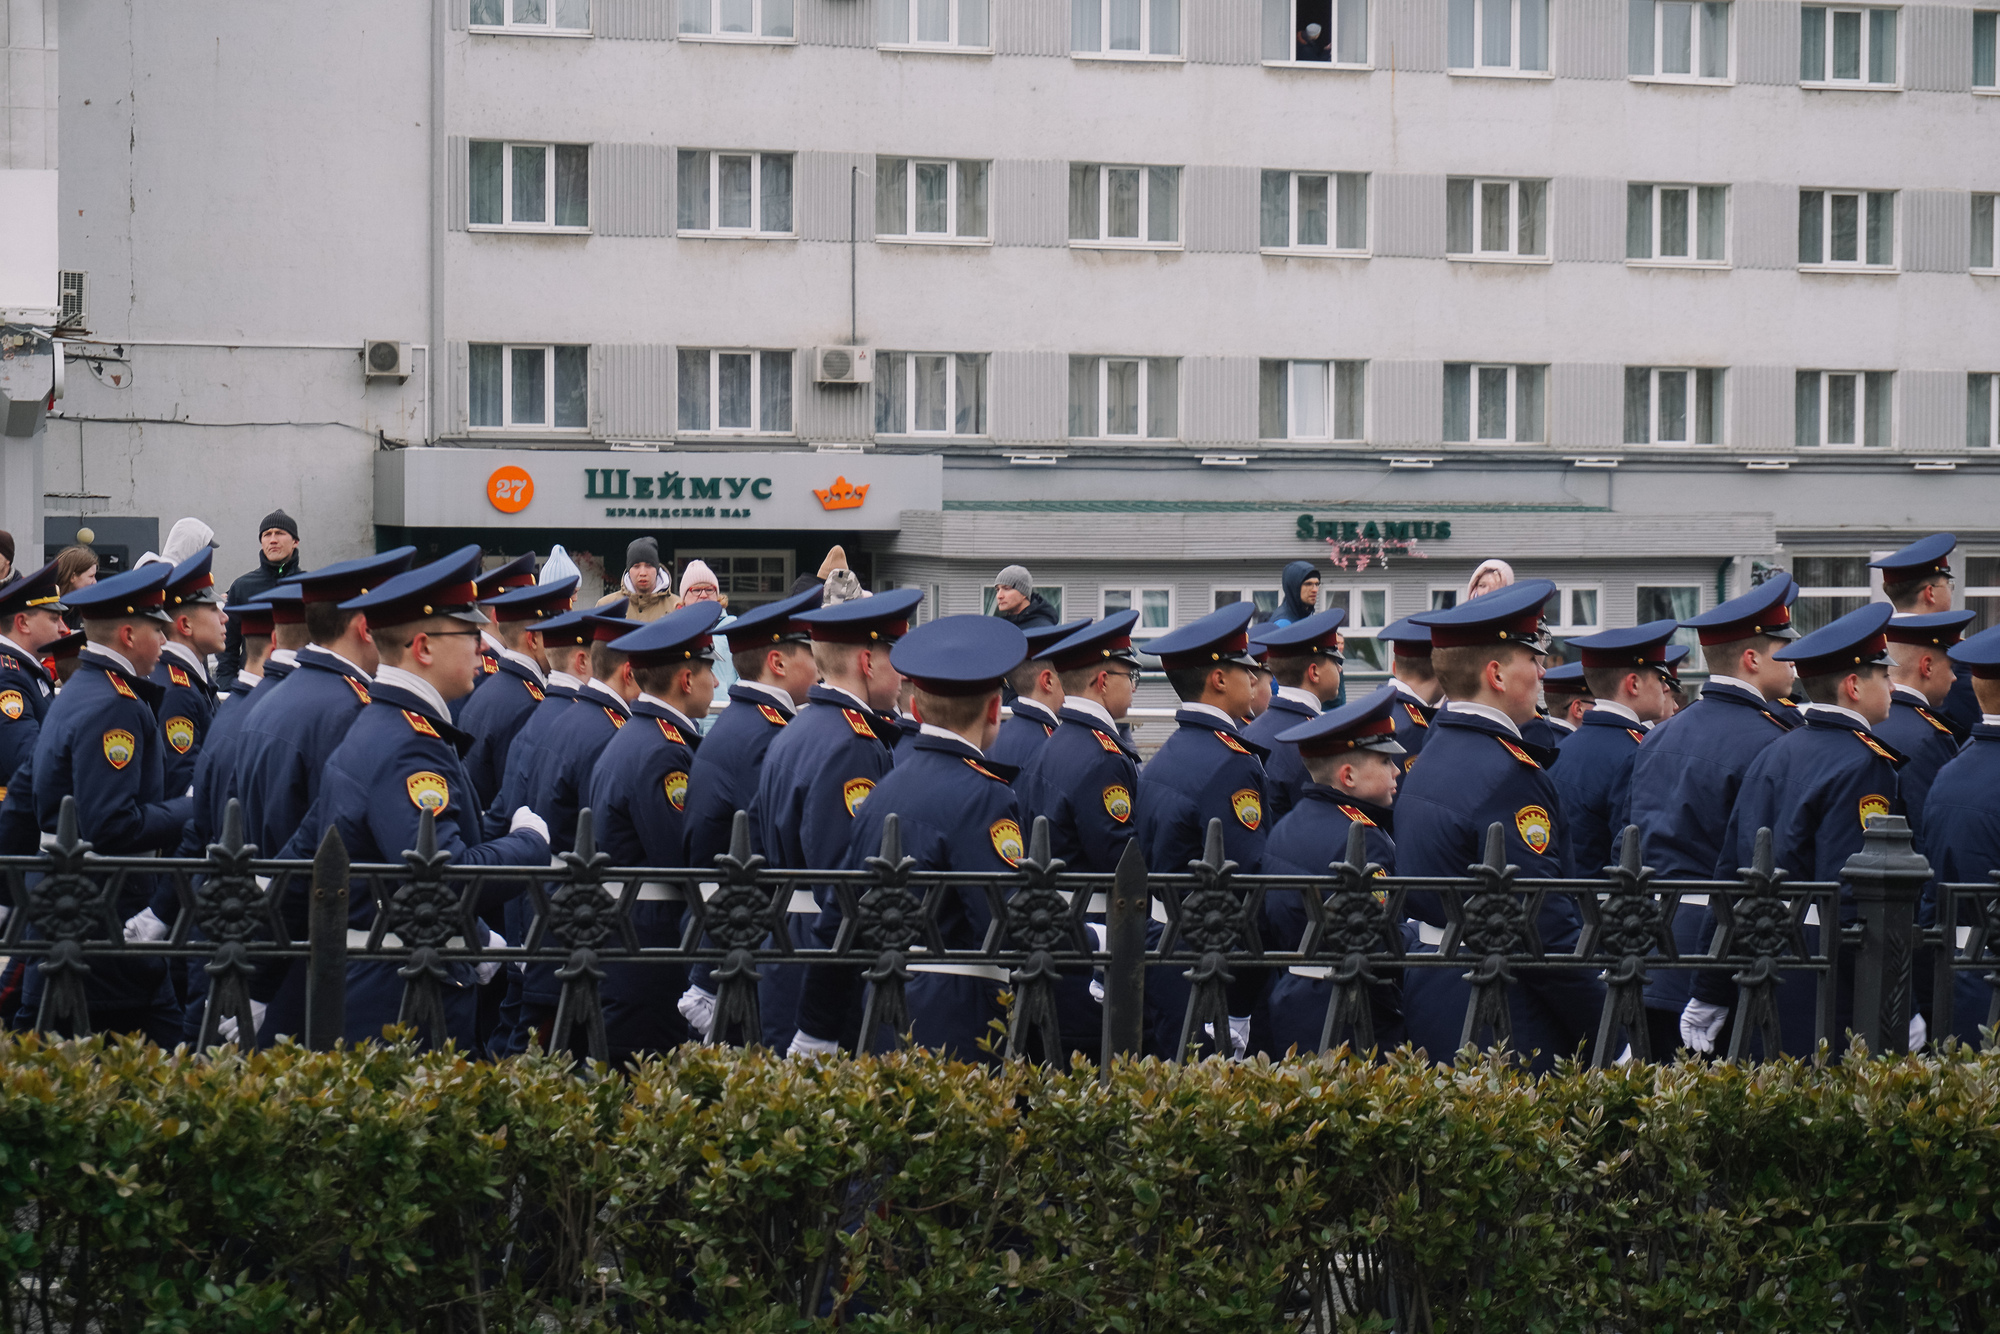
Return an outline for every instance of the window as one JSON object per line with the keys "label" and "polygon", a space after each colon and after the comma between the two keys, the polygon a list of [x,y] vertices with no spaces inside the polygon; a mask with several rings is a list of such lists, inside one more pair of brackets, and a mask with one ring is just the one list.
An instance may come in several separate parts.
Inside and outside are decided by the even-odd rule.
{"label": "window", "polygon": [[472,428],[585,430],[588,426],[588,398],[587,347],[579,345],[529,346],[472,343],[468,350],[468,422]]}
{"label": "window", "polygon": [[1168,588],[1106,587],[1102,593],[1102,615],[1107,616],[1121,611],[1138,609],[1141,617],[1132,629],[1133,639],[1150,639],[1173,628],[1172,593]]}
{"label": "window", "polygon": [[1720,264],[1726,262],[1727,187],[1719,186],[1633,184],[1628,184],[1627,259],[1662,264]]}
{"label": "window", "polygon": [[1452,71],[1484,74],[1527,73],[1545,74],[1548,70],[1549,28],[1549,0],[1449,0],[1448,23],[1448,66]]}
{"label": "window", "polygon": [[1685,444],[1712,445],[1721,443],[1723,371],[1719,369],[1626,367],[1625,376],[1624,442],[1628,444]]}
{"label": "window", "polygon": [[1544,439],[1544,366],[1502,366],[1455,363],[1444,367],[1444,439],[1448,442],[1505,443],[1510,442],[1533,443]]}
{"label": "window", "polygon": [[1856,446],[1884,448],[1891,444],[1891,372],[1799,371],[1796,380],[1796,442],[1799,448],[1822,446]]}
{"label": "window", "polygon": [[1377,632],[1389,623],[1389,589],[1381,587],[1328,588],[1323,585],[1321,609],[1342,608],[1348,613],[1342,628],[1348,670],[1387,671],[1390,664],[1389,646],[1382,644],[1376,637]]}
{"label": "window", "polygon": [[760,42],[791,42],[795,40],[794,0],[679,0],[679,34],[681,39]]}
{"label": "window", "polygon": [[1429,589],[1430,605],[1429,610],[1434,611],[1452,609],[1457,605],[1460,590],[1456,587],[1446,587],[1434,586]]}
{"label": "window", "polygon": [[722,152],[683,149],[678,154],[677,183],[677,228],[684,234],[790,236],[793,232],[793,155],[788,153]]}
{"label": "window", "polygon": [[881,157],[876,162],[876,232],[878,239],[939,242],[984,241],[989,235],[987,215],[988,163],[981,161],[952,161]]}
{"label": "window", "polygon": [[1246,588],[1238,586],[1229,588],[1218,587],[1213,589],[1213,609],[1217,610],[1245,601],[1253,601],[1256,609],[1252,624],[1265,624],[1274,619],[1283,600],[1282,590],[1270,588]]}
{"label": "window", "polygon": [[793,353],[788,350],[718,350],[681,348],[678,352],[679,430],[686,432],[733,432],[788,435],[792,430]]}
{"label": "window", "polygon": [[1996,386],[2000,386],[2000,375],[1989,373],[1973,373],[1968,375],[1967,421],[1967,448],[2000,448],[2000,411],[1996,411]]}
{"label": "window", "polygon": [[1368,244],[1367,199],[1368,176],[1364,173],[1317,174],[1267,170],[1261,174],[1260,241],[1262,248],[1320,252],[1366,253]]}
{"label": "window", "polygon": [[878,41],[881,46],[933,49],[991,50],[991,41],[989,0],[878,0]]}
{"label": "window", "polygon": [[1069,435],[1080,438],[1113,437],[1160,439],[1178,439],[1178,360],[1174,358],[1138,358],[1071,356],[1069,379]]}
{"label": "window", "polygon": [[1996,267],[1996,196],[1991,194],[1973,194],[1971,198],[1971,246],[1970,265],[1974,271],[1993,272]]}
{"label": "window", "polygon": [[1895,265],[1894,192],[1801,190],[1799,208],[1799,266],[1806,267],[1891,268]]}
{"label": "window", "polygon": [[1864,606],[1873,596],[1867,555],[1851,556],[1799,556],[1794,559],[1793,575],[1801,590],[1791,608],[1792,625],[1802,637]]}
{"label": "window", "polygon": [[1552,635],[1563,636],[1589,633],[1599,628],[1600,589],[1596,586],[1565,586],[1558,587],[1545,603],[1543,615],[1546,627]]}
{"label": "window", "polygon": [[471,0],[470,25],[473,29],[502,29],[515,32],[588,34],[591,29],[589,0]]}
{"label": "window", "polygon": [[1996,76],[2000,43],[2000,12],[1984,11],[1973,14],[1973,63],[1972,84],[1976,90],[1994,91],[2000,84]]}
{"label": "window", "polygon": [[727,599],[730,614],[740,616],[744,611],[787,596],[793,576],[793,552],[776,550],[746,551],[734,549],[721,551],[678,549],[673,553],[677,569],[684,571],[692,560],[699,559],[708,565],[716,577],[719,592]]}
{"label": "window", "polygon": [[1965,556],[1964,561],[1964,581],[1963,594],[1965,607],[1979,613],[1979,617],[1966,632],[2000,625],[2000,559],[1992,556]]}
{"label": "window", "polygon": [[1630,74],[1635,77],[1679,81],[1727,81],[1730,77],[1730,4],[1711,0],[1696,4],[1690,0],[1631,0],[1629,8],[1628,50]]}
{"label": "window", "polygon": [[1543,260],[1547,257],[1546,181],[1449,178],[1447,182],[1447,252],[1450,257],[1501,260],[1523,258]]}
{"label": "window", "polygon": [[1365,363],[1360,361],[1305,361],[1267,360],[1260,362],[1259,433],[1261,439],[1312,441],[1331,440],[1354,441],[1364,439]]}
{"label": "window", "polygon": [[[1670,619],[1684,622],[1701,611],[1701,589],[1699,585],[1640,586],[1636,590],[1636,624],[1645,624],[1659,620]],[[1699,649],[1699,633],[1691,628],[1677,629],[1669,642],[1686,645],[1691,651]]]}
{"label": "window", "polygon": [[539,231],[589,229],[589,147],[584,145],[528,143],[476,140],[469,143],[469,226]]}
{"label": "window", "polygon": [[1146,247],[1179,245],[1179,167],[1118,166],[1072,163],[1070,169],[1070,236],[1072,245]]}
{"label": "window", "polygon": [[1181,0],[1072,0],[1072,53],[1077,54],[1126,59],[1181,58]]}
{"label": "window", "polygon": [[[1048,603],[1055,613],[1058,623],[1062,621],[1062,609],[1064,598],[1064,590],[1062,586],[1033,586],[1033,594],[1041,597]],[[983,614],[994,615],[997,611],[997,589],[992,585],[987,585],[983,590]]]}
{"label": "window", "polygon": [[1892,87],[1898,84],[1897,37],[1898,10],[1894,9],[1849,9],[1806,5],[1802,10],[1801,83],[1812,85],[1832,85]]}
{"label": "window", "polygon": [[986,357],[980,354],[884,352],[878,356],[875,371],[876,434],[984,435],[986,431]]}
{"label": "window", "polygon": [[1352,67],[1368,67],[1368,0],[1262,0],[1262,58],[1266,63],[1338,65]]}

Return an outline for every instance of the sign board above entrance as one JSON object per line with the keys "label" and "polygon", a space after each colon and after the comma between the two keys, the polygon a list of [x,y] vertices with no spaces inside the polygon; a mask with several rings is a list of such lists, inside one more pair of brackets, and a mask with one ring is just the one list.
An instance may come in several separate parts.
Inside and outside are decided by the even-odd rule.
{"label": "sign board above entrance", "polygon": [[942,509],[943,460],[935,455],[885,456],[857,453],[720,453],[415,448],[377,454],[376,523],[402,527],[607,528],[662,526],[716,530],[897,530],[901,511]]}

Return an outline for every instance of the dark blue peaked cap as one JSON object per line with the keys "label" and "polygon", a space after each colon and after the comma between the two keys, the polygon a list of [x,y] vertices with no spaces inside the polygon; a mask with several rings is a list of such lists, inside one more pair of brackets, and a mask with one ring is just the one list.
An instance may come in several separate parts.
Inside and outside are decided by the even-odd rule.
{"label": "dark blue peaked cap", "polygon": [[1137,609],[1126,609],[1106,616],[1045,650],[1042,655],[1060,672],[1086,669],[1112,661],[1136,665],[1136,651],[1131,644],[1130,635],[1141,614]]}
{"label": "dark blue peaked cap", "polygon": [[1571,639],[1570,644],[1581,651],[1580,665],[1585,668],[1659,666],[1664,664],[1666,642],[1679,629],[1679,623],[1671,619],[1663,619],[1633,627],[1616,629]]}
{"label": "dark blue peaked cap", "polygon": [[153,562],[133,570],[76,590],[64,597],[64,606],[88,619],[112,619],[130,616],[143,616],[163,620],[169,619],[164,609],[164,588],[173,568],[162,562]]}
{"label": "dark blue peaked cap", "polygon": [[1323,656],[1337,660],[1343,660],[1336,641],[1338,632],[1346,620],[1346,609],[1337,607],[1325,610],[1282,627],[1266,627],[1253,638],[1275,657]]}
{"label": "dark blue peaked cap", "polygon": [[537,553],[531,551],[481,573],[475,580],[482,602],[491,599],[504,592],[535,585]]}
{"label": "dark blue peaked cap", "polygon": [[371,627],[406,624],[436,616],[446,616],[480,625],[488,621],[477,605],[477,592],[474,582],[482,560],[479,546],[472,543],[443,558],[395,576],[374,589],[340,603],[341,611],[365,614]]}
{"label": "dark blue peaked cap", "polygon": [[1024,631],[1027,644],[1028,657],[1038,659],[1048,657],[1048,651],[1089,625],[1091,619],[1086,617],[1052,627],[1037,627]]}
{"label": "dark blue peaked cap", "polygon": [[1967,667],[1977,679],[2000,679],[2000,625],[1982,631],[1950,647],[1947,655],[1954,663]]}
{"label": "dark blue peaked cap", "polygon": [[503,622],[519,622],[547,620],[569,611],[580,580],[578,576],[570,576],[548,584],[529,584],[482,597],[479,602],[493,614],[495,620]]}
{"label": "dark blue peaked cap", "polygon": [[1395,653],[1400,656],[1428,658],[1433,650],[1429,627],[1416,624],[1410,617],[1403,617],[1392,622],[1377,633],[1377,640],[1391,644]]}
{"label": "dark blue peaked cap", "polygon": [[823,593],[822,587],[815,586],[798,594],[749,610],[721,629],[720,633],[728,640],[732,653],[785,642],[809,643],[810,629],[798,617],[802,613],[819,607]]}
{"label": "dark blue peaked cap", "polygon": [[1246,601],[1231,604],[1202,617],[1188,625],[1152,640],[1146,647],[1147,651],[1158,656],[1166,669],[1207,668],[1227,663],[1256,668],[1260,664],[1250,655],[1247,628],[1255,613],[1255,603]]}
{"label": "dark blue peaked cap", "polygon": [[55,574],[57,561],[51,560],[47,565],[0,589],[0,617],[7,618],[39,608],[59,612],[63,606],[60,584]]}
{"label": "dark blue peaked cap", "polygon": [[1893,608],[1887,602],[1873,602],[1774,652],[1774,658],[1793,662],[1800,676],[1815,676],[1848,671],[1863,665],[1888,665],[1885,628],[1893,615]]}
{"label": "dark blue peaked cap", "polygon": [[1323,712],[1313,720],[1278,734],[1276,740],[1297,745],[1302,755],[1314,757],[1332,755],[1358,749],[1376,750],[1386,754],[1403,754],[1405,750],[1395,739],[1392,711],[1401,694],[1393,685],[1385,684],[1362,700]]}
{"label": "dark blue peaked cap", "polygon": [[170,616],[177,615],[182,608],[198,605],[216,605],[220,602],[212,572],[212,564],[215,552],[213,547],[205,547],[173,568],[164,589],[165,608]]}
{"label": "dark blue peaked cap", "polygon": [[1543,675],[1542,682],[1545,693],[1587,695],[1591,693],[1585,681],[1583,663],[1579,661],[1559,665],[1548,669]]}
{"label": "dark blue peaked cap", "polygon": [[712,655],[712,630],[725,612],[718,602],[697,601],[642,626],[610,642],[610,649],[630,655],[635,667],[670,666],[689,661],[709,661]]}
{"label": "dark blue peaked cap", "polygon": [[868,645],[894,642],[910,632],[908,621],[923,597],[922,589],[893,589],[870,597],[855,599],[799,614],[797,619],[808,624],[813,641]]}
{"label": "dark blue peaked cap", "polygon": [[1928,614],[1893,616],[1884,631],[1889,642],[1946,647],[1959,642],[1966,628],[1977,615],[1972,609],[1962,609]]}
{"label": "dark blue peaked cap", "polygon": [[1733,599],[1683,622],[1683,626],[1696,629],[1703,645],[1723,644],[1759,636],[1781,639],[1795,639],[1799,636],[1792,627],[1789,608],[1796,585],[1789,575],[1779,575]]}
{"label": "dark blue peaked cap", "polygon": [[1417,614],[1409,619],[1430,628],[1434,647],[1489,646],[1518,642],[1535,648],[1541,645],[1540,625],[1544,606],[1557,587],[1546,579],[1527,579],[1475,598],[1453,608]]}
{"label": "dark blue peaked cap", "polygon": [[1949,574],[1951,569],[1948,558],[1956,545],[1956,537],[1949,533],[1937,533],[1918,540],[1891,554],[1870,562],[1870,567],[1882,569],[1885,582],[1902,582],[1926,577],[1933,574]]}
{"label": "dark blue peaked cap", "polygon": [[614,617],[625,609],[629,600],[623,599],[597,607],[573,610],[547,619],[538,626],[546,647],[574,647],[592,642],[596,622],[605,618],[607,612]]}
{"label": "dark blue peaked cap", "polygon": [[379,554],[358,558],[289,577],[279,583],[296,583],[307,603],[340,603],[365,594],[408,569],[416,553],[416,546],[406,545]]}
{"label": "dark blue peaked cap", "polygon": [[909,632],[890,650],[891,663],[899,673],[912,679],[920,690],[939,695],[974,695],[997,689],[1002,678],[1027,659],[1027,640],[1019,629],[998,616],[956,615],[936,619]]}

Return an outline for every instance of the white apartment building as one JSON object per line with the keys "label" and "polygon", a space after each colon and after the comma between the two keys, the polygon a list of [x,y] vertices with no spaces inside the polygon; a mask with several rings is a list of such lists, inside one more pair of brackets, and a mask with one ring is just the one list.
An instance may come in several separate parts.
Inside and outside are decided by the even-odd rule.
{"label": "white apartment building", "polygon": [[496,557],[559,542],[614,578],[633,536],[717,567],[737,608],[774,596],[839,541],[874,587],[923,585],[931,613],[977,611],[999,566],[1025,563],[1070,617],[1137,605],[1154,633],[1244,596],[1274,597],[1285,561],[1315,558],[1358,634],[1453,596],[1483,557],[1558,581],[1564,633],[1702,610],[1776,566],[1799,576],[1809,625],[1870,596],[1867,557],[1940,528],[1961,534],[1960,590],[2000,612],[2000,286],[1994,201],[2000,185],[1996,1],[1852,6],[1769,0],[356,0],[336,10],[235,0],[64,0],[60,125],[64,268],[88,272],[88,326],[48,433],[47,490],[97,498],[96,530],[143,536],[194,512],[223,534],[222,568],[250,567],[256,518],[279,504],[301,518],[311,564],[409,540],[436,552],[478,540]]}

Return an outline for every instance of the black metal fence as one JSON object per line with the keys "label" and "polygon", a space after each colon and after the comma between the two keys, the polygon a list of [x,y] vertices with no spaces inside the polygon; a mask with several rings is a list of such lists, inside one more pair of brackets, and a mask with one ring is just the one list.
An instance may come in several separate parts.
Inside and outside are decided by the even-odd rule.
{"label": "black metal fence", "polygon": [[[450,964],[553,963],[563,983],[551,1045],[602,1059],[608,1053],[598,986],[605,964],[711,965],[718,995],[715,1036],[755,1039],[761,969],[815,963],[859,970],[870,985],[862,1032],[908,1027],[904,991],[915,966],[972,966],[1011,985],[1005,1053],[1061,1059],[1055,988],[1063,975],[1098,969],[1104,990],[1103,1050],[1107,1056],[1141,1050],[1148,969],[1174,967],[1191,982],[1177,1056],[1211,1050],[1227,1030],[1229,986],[1243,970],[1316,969],[1331,983],[1320,1046],[1375,1043],[1375,987],[1401,970],[1453,969],[1469,983],[1462,1042],[1508,1039],[1511,990],[1533,972],[1578,969],[1607,983],[1591,1060],[1653,1059],[1641,998],[1650,973],[1716,969],[1732,979],[1738,1004],[1728,1057],[1779,1050],[1776,991],[1783,979],[1806,974],[1816,985],[1816,1036],[1836,1040],[1837,996],[1851,985],[1853,1028],[1878,1054],[1904,1051],[1916,982],[1928,974],[1932,1031],[1951,1029],[1956,975],[1970,973],[1987,984],[1987,1023],[2000,1022],[2000,883],[1937,885],[1934,925],[1919,922],[1930,871],[1901,817],[1869,817],[1863,850],[1845,865],[1840,883],[1796,883],[1772,866],[1769,831],[1759,831],[1753,863],[1734,881],[1657,883],[1639,860],[1638,830],[1625,831],[1621,862],[1596,880],[1530,880],[1505,863],[1501,825],[1488,830],[1484,859],[1460,879],[1389,876],[1367,861],[1360,827],[1323,877],[1246,875],[1223,857],[1219,822],[1210,824],[1205,857],[1180,871],[1149,871],[1133,843],[1113,875],[1071,873],[1049,855],[1045,822],[1038,819],[1013,876],[919,870],[902,853],[896,817],[885,820],[880,853],[854,872],[771,868],[750,851],[748,815],[736,815],[732,851],[708,868],[615,867],[595,848],[590,811],[580,815],[575,849],[552,866],[460,867],[437,850],[429,813],[402,864],[353,865],[331,829],[311,862],[259,859],[232,801],[221,840],[201,859],[100,857],[78,838],[73,798],[64,800],[56,836],[37,857],[0,858],[12,905],[0,953],[39,961],[45,982],[35,1027],[72,1036],[89,1032],[86,984],[94,961],[136,956],[200,961],[211,981],[199,1046],[215,1043],[228,1016],[251,1032],[250,981],[261,963],[290,959],[306,966],[305,1044],[324,1051],[342,1036],[349,964],[396,964],[404,983],[400,1017],[432,1041],[443,1035]],[[180,908],[166,940],[126,942],[118,908],[130,877],[170,877]],[[630,913],[644,886],[664,886],[685,904],[683,937],[672,947],[640,947]],[[788,924],[796,894],[818,887],[834,894],[842,924],[830,949],[795,947]],[[515,893],[531,897],[533,926],[518,947],[482,948],[478,910]],[[991,925],[975,948],[946,944],[939,909],[953,893],[984,901]],[[1400,926],[1411,894],[1432,894],[1449,922],[1433,949],[1407,949]],[[1567,897],[1583,922],[1573,949],[1549,949],[1536,924],[1549,896]],[[1261,905],[1279,895],[1298,895],[1308,927],[1298,941],[1264,938]],[[1696,910],[1703,895],[1716,929],[1701,954],[1675,948],[1675,917]],[[364,892],[376,907],[365,944],[350,946],[350,900]],[[1098,917],[1105,928],[1101,947],[1086,926]]]}

